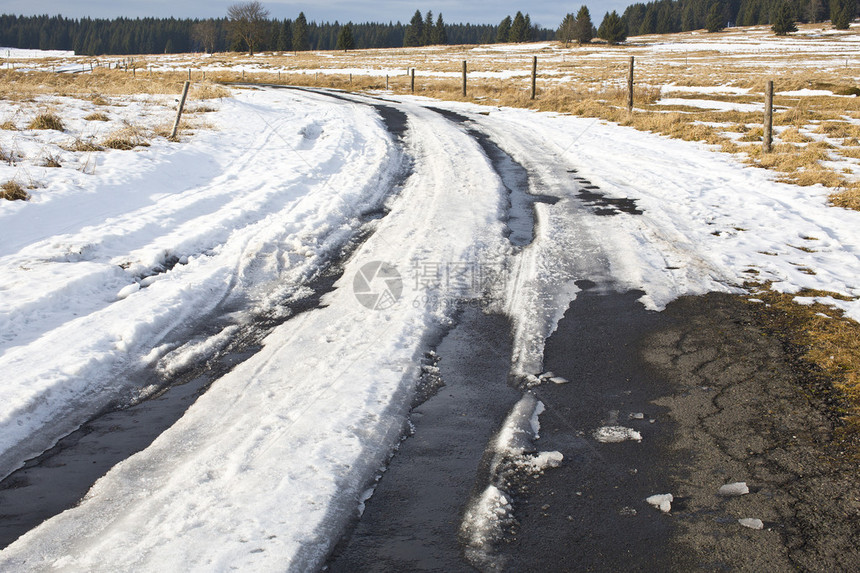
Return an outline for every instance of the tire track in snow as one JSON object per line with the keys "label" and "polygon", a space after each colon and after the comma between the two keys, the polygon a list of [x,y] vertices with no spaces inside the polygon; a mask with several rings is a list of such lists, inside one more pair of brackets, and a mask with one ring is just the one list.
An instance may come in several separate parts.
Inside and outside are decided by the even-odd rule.
{"label": "tire track in snow", "polygon": [[[0,563],[12,564],[33,548],[46,560],[71,567],[123,569],[192,563],[233,564],[250,568],[304,569],[322,559],[351,511],[362,486],[374,473],[402,432],[403,412],[415,379],[414,357],[425,349],[425,339],[449,324],[449,314],[406,305],[388,312],[370,312],[357,306],[351,292],[338,288],[325,297],[325,305],[274,330],[260,352],[217,381],[176,423],[144,451],[122,462],[97,483],[80,506],[46,522],[0,554]],[[477,145],[431,112],[410,109],[411,147],[417,157],[416,170],[389,214],[376,222],[376,230],[347,263],[347,278],[366,260],[393,259],[405,269],[415,260],[463,261],[505,249],[500,220],[501,185],[487,185],[495,177]],[[211,547],[219,532],[234,532]],[[259,498],[260,483],[270,492],[266,499]],[[462,165],[470,165],[469,174],[462,178]],[[143,519],[148,535],[138,535]]]}
{"label": "tire track in snow", "polygon": [[[249,301],[234,302],[225,308],[223,297],[213,305],[213,310],[195,318],[191,327],[185,327],[173,335],[168,344],[181,349],[182,342],[217,338],[221,332],[232,331],[229,339],[211,354],[196,357],[191,365],[171,374],[165,381],[153,365],[140,371],[131,366],[124,373],[133,388],[147,388],[143,398],[119,397],[101,413],[88,420],[44,453],[26,462],[22,468],[6,477],[0,484],[3,518],[0,522],[0,550],[45,519],[75,505],[98,478],[114,465],[148,446],[160,434],[174,423],[212,382],[258,351],[262,341],[270,332],[290,318],[319,306],[321,298],[332,289],[343,273],[343,263],[373,232],[379,218],[385,214],[379,207],[394,197],[409,174],[410,164],[401,150],[402,165],[391,181],[387,192],[376,192],[380,198],[359,221],[362,225],[341,241],[340,249],[331,253],[300,285],[306,294],[288,297],[274,292],[258,310],[244,308]],[[405,115],[401,119],[402,128],[397,126],[398,114],[389,109],[387,125],[392,137],[401,144],[405,129]],[[226,317],[239,312],[251,312],[256,315],[240,326],[229,326],[233,321]],[[277,126],[270,127],[262,140],[269,141]],[[225,296],[236,288],[235,279],[227,288]],[[253,155],[259,148],[251,148],[245,156]],[[123,406],[129,399],[133,400],[130,406]]]}

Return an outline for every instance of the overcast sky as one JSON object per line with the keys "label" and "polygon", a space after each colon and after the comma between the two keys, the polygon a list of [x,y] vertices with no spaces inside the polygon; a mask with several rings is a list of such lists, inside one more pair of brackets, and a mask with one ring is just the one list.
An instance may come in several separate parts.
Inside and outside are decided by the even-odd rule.
{"label": "overcast sky", "polygon": [[[583,1],[571,2],[556,0],[525,1],[521,0],[473,0],[469,1],[433,0],[429,2],[410,0],[361,0],[345,1],[323,0],[312,1],[262,0],[274,18],[294,18],[302,10],[310,21],[396,21],[407,22],[418,8],[422,13],[432,9],[434,17],[441,11],[446,22],[490,23],[496,24],[508,14],[513,15],[519,10],[530,14],[532,21],[545,27],[556,28],[566,12],[577,12]],[[165,17],[191,18],[218,17],[225,15],[228,6],[237,0],[74,0],[70,2],[61,0],[3,0],[0,13],[25,15],[44,14],[61,14],[68,17]],[[597,25],[606,11],[614,9],[621,13],[625,7],[637,0],[585,0],[593,19]]]}

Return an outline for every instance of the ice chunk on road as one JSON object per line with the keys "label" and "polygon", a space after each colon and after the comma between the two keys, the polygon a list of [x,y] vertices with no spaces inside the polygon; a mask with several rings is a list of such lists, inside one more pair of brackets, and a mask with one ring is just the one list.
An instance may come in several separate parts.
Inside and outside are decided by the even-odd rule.
{"label": "ice chunk on road", "polygon": [[742,518],[737,521],[743,526],[752,529],[758,530],[762,530],[764,526],[762,520],[755,518]]}
{"label": "ice chunk on road", "polygon": [[493,569],[496,564],[492,554],[492,545],[494,541],[502,536],[505,525],[510,522],[512,508],[510,500],[507,495],[495,486],[489,485],[478,499],[474,501],[467,511],[461,524],[460,533],[467,542],[466,553],[470,561],[486,565]]}
{"label": "ice chunk on road", "polygon": [[634,441],[641,442],[642,438],[641,434],[637,431],[623,426],[605,426],[596,430],[593,435],[598,442],[605,443],[618,443],[626,441]]}
{"label": "ice chunk on road", "polygon": [[725,484],[719,488],[719,494],[723,496],[741,496],[749,493],[749,489],[746,482],[735,482],[733,483]]}
{"label": "ice chunk on road", "polygon": [[569,382],[570,381],[565,378],[560,376],[555,376],[548,379],[552,382],[556,384],[565,384]]}
{"label": "ice chunk on road", "polygon": [[526,460],[525,464],[532,473],[542,472],[546,469],[559,467],[562,464],[564,457],[562,453],[557,451],[545,451],[536,454]]}
{"label": "ice chunk on road", "polygon": [[667,494],[657,494],[646,498],[646,502],[658,509],[664,513],[669,513],[671,510],[671,504],[674,500],[673,494],[669,493]]}

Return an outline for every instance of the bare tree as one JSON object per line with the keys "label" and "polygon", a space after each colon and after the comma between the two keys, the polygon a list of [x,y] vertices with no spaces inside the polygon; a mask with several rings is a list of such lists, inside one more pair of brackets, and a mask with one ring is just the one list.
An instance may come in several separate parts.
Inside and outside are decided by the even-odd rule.
{"label": "bare tree", "polygon": [[269,11],[257,0],[233,4],[228,9],[228,15],[230,30],[234,38],[243,41],[248,48],[249,55],[253,55],[256,47],[264,35],[268,21]]}
{"label": "bare tree", "polygon": [[197,22],[192,26],[192,39],[200,45],[206,53],[213,53],[217,44],[218,36],[218,30],[215,21],[210,19]]}

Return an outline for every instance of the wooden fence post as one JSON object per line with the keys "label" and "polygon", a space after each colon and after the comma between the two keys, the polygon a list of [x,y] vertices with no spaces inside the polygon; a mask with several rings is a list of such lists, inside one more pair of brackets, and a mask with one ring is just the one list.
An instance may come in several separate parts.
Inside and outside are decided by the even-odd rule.
{"label": "wooden fence post", "polygon": [[415,68],[411,68],[411,73],[410,71],[411,79],[411,92],[414,93],[415,91]]}
{"label": "wooden fence post", "polygon": [[768,153],[772,150],[772,122],[773,100],[773,81],[769,80],[766,85],[765,98],[765,111],[763,131],[763,152]]}
{"label": "wooden fence post", "polygon": [[631,55],[629,64],[628,81],[628,103],[627,101],[628,112],[632,113],[633,109],[634,99],[634,64],[635,58]]}
{"label": "wooden fence post", "polygon": [[389,76],[390,75],[386,74],[386,91],[390,90],[389,89]]}
{"label": "wooden fence post", "polygon": [[185,81],[182,94],[178,108],[175,120],[170,137],[171,140],[176,138],[177,133],[181,118],[182,113],[189,89],[190,85],[190,81]]}
{"label": "wooden fence post", "polygon": [[534,56],[533,59],[531,89],[531,98],[533,101],[536,97],[536,88],[537,66],[537,56]]}
{"label": "wooden fence post", "polygon": [[463,97],[467,97],[467,62],[465,59],[462,63],[462,93]]}

